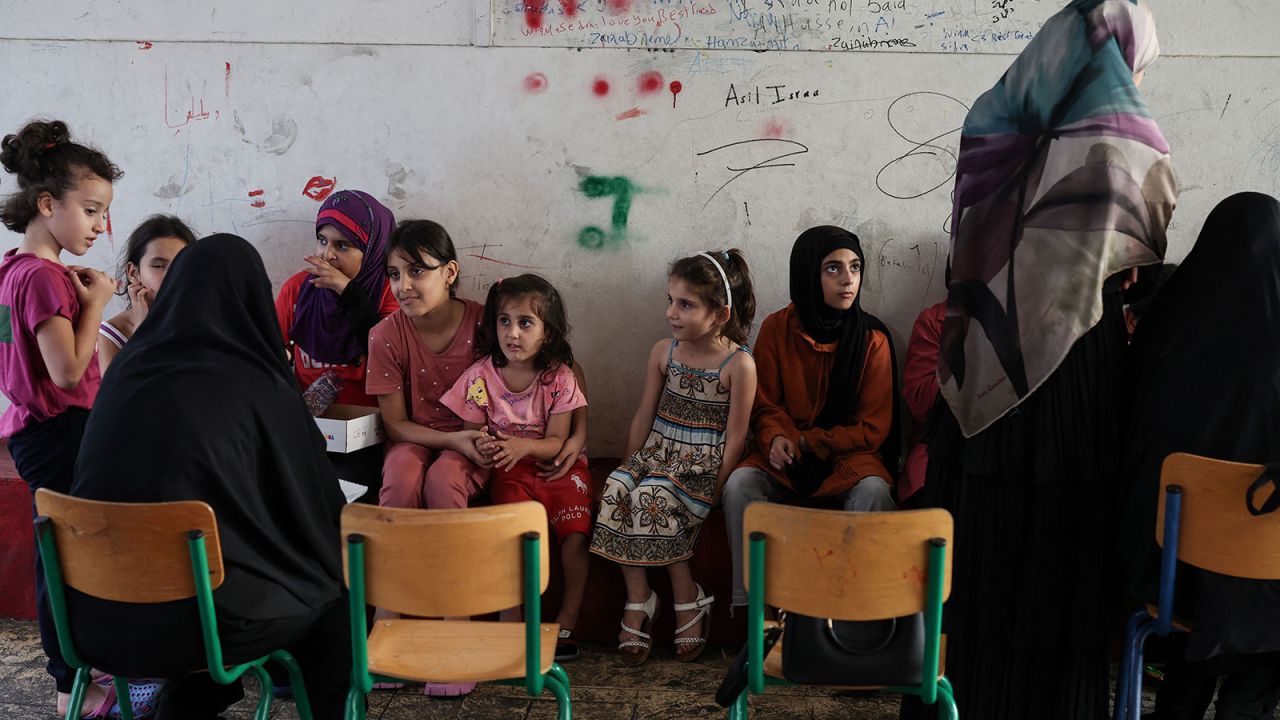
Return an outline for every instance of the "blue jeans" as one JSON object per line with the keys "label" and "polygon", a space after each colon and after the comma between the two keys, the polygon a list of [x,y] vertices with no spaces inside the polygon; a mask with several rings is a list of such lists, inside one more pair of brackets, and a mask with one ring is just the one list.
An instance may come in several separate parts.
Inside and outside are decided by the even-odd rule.
{"label": "blue jeans", "polygon": [[[746,507],[755,502],[768,502],[799,504],[806,500],[774,480],[764,471],[754,467],[742,467],[733,471],[727,479],[721,498],[724,511],[732,564],[733,584],[731,606],[745,606],[749,600],[745,585],[743,561],[744,555],[743,524]],[[867,476],[843,494],[828,499],[840,502],[845,511],[869,512],[888,511],[897,509],[892,497],[889,482],[878,476]]]}

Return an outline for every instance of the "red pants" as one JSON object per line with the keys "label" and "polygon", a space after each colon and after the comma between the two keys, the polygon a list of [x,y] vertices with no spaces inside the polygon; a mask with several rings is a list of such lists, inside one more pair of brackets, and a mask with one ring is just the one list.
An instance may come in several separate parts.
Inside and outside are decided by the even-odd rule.
{"label": "red pants", "polygon": [[489,484],[489,495],[494,504],[518,502],[532,500],[539,502],[546,510],[549,522],[558,540],[563,541],[569,534],[576,533],[588,534],[591,528],[591,499],[587,458],[581,453],[567,473],[555,481],[548,481],[538,477],[539,468],[536,461],[524,460],[508,471],[493,471]]}

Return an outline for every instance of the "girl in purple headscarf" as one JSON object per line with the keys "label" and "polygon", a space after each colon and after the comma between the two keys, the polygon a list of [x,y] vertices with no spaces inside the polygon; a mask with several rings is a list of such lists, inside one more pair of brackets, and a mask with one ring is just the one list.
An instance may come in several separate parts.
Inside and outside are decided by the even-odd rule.
{"label": "girl in purple headscarf", "polygon": [[305,257],[308,267],[286,281],[275,301],[276,312],[300,388],[305,389],[331,368],[342,382],[336,403],[376,406],[376,400],[364,392],[369,329],[381,319],[399,309],[385,279],[386,243],[396,223],[392,212],[367,193],[348,189],[334,193],[323,204],[316,218],[316,253]]}

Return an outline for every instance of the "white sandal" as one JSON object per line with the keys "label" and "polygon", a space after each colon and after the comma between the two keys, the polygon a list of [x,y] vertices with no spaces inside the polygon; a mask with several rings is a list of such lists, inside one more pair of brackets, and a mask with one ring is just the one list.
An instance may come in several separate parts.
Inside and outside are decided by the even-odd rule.
{"label": "white sandal", "polygon": [[[710,612],[715,600],[714,596],[707,596],[701,586],[695,583],[698,590],[697,598],[694,602],[673,604],[673,610],[677,612],[683,612],[695,610],[699,611],[692,620],[675,630],[675,635],[685,632],[700,622],[706,622],[701,631],[700,636],[688,637],[675,637],[673,642],[676,649],[675,660],[682,662],[691,662],[697,659],[706,647],[710,628]],[[681,646],[695,646],[692,650],[681,652]]]}
{"label": "white sandal", "polygon": [[[642,611],[645,615],[645,619],[641,625],[642,629],[631,628],[621,621],[620,625],[622,630],[631,634],[636,638],[620,642],[618,647],[622,654],[623,662],[630,665],[638,665],[644,662],[649,655],[652,644],[649,632],[658,613],[658,601],[656,593],[652,589],[650,595],[644,603],[626,603],[623,611]],[[631,651],[627,648],[640,648],[636,651]]]}

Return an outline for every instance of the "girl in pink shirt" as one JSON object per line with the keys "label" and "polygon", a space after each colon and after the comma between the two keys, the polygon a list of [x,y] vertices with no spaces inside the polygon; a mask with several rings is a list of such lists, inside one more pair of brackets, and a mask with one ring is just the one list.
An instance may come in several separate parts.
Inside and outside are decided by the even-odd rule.
{"label": "girl in pink shirt", "polygon": [[442,395],[474,360],[476,334],[483,308],[477,303],[456,298],[459,267],[453,242],[443,227],[427,219],[401,222],[392,233],[388,244],[386,272],[389,286],[401,308],[376,325],[370,333],[366,391],[377,398],[389,442],[383,466],[383,481],[379,496],[380,505],[396,507],[464,508],[470,498],[484,489],[467,478],[432,469],[440,453],[457,452],[478,463],[486,462],[474,445],[484,434],[474,430],[463,430],[462,421],[439,402]]}
{"label": "girl in pink shirt", "polygon": [[[105,218],[113,196],[112,183],[123,174],[102,152],[73,142],[64,122],[33,122],[0,141],[0,164],[17,178],[18,192],[5,199],[0,218],[9,230],[24,234],[19,247],[6,253],[0,265],[0,389],[12,404],[0,419],[0,436],[6,437],[16,468],[33,493],[42,486],[68,493],[81,439],[101,378],[95,347],[103,309],[117,288],[113,279],[99,270],[61,264],[61,251],[82,257],[105,228]],[[62,657],[44,587],[43,569],[36,563],[37,612],[48,669],[58,688],[58,714],[64,714],[75,674]],[[83,705],[92,713],[107,714],[114,693],[91,683]]]}
{"label": "girl in pink shirt", "polygon": [[[564,661],[577,655],[573,632],[585,590],[589,561],[587,542],[591,526],[590,493],[587,460],[576,441],[585,433],[585,418],[580,417],[575,429],[574,413],[588,404],[574,373],[572,351],[568,341],[569,326],[561,296],[549,282],[536,275],[528,274],[496,282],[489,290],[477,344],[478,361],[471,365],[442,397],[440,402],[461,417],[465,427],[486,433],[475,442],[485,462],[479,465],[457,454],[444,454],[436,465],[448,467],[454,475],[473,477],[479,485],[487,481],[490,499],[496,504],[534,500],[545,506],[550,524],[560,544],[566,590],[557,621],[561,628],[556,655]],[[560,461],[568,443],[573,456],[566,475],[549,477],[541,463]]]}

